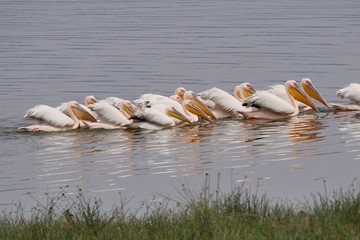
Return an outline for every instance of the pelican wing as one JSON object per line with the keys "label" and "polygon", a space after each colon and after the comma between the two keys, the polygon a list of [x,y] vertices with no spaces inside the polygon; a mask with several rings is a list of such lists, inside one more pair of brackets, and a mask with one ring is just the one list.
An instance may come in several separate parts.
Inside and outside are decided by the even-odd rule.
{"label": "pelican wing", "polygon": [[165,107],[173,107],[178,111],[184,114],[185,114],[183,108],[181,104],[175,100],[165,96],[153,94],[143,94],[140,98],[134,101],[135,105],[136,105],[141,108],[147,107],[148,108],[156,108],[161,111],[165,113]]}
{"label": "pelican wing", "polygon": [[130,124],[132,121],[128,119],[116,108],[112,106],[108,103],[105,101],[100,101],[93,104],[89,105],[89,108],[96,112],[98,115],[100,122],[111,123],[109,124],[119,125],[123,125]]}
{"label": "pelican wing", "polygon": [[257,91],[254,95],[247,99],[244,103],[249,106],[255,106],[255,107],[267,109],[273,112],[275,112],[281,114],[292,114],[295,110],[291,105],[291,104],[277,96],[273,94],[266,91]]}
{"label": "pelican wing", "polygon": [[108,97],[105,99],[103,100],[112,106],[118,108],[119,110],[121,105],[125,100],[120,98],[114,97]]}
{"label": "pelican wing", "polygon": [[352,101],[358,104],[360,104],[360,84],[355,83],[351,83],[346,87],[341,89],[336,92],[337,96],[338,96],[341,98],[347,98]]}
{"label": "pelican wing", "polygon": [[150,107],[154,105],[161,104],[165,104],[171,106],[177,104],[178,102],[168,97],[160,95],[155,94],[151,94],[147,93],[148,94],[143,94],[140,98],[134,101],[135,105],[139,107]]}
{"label": "pelican wing", "polygon": [[138,111],[134,113],[134,117],[145,121],[153,123],[157,125],[164,126],[168,126],[174,124],[174,120],[170,117],[168,116],[164,113],[156,109],[152,108],[142,108],[144,109],[139,109]]}
{"label": "pelican wing", "polygon": [[59,127],[71,126],[75,124],[75,122],[68,116],[62,112],[55,108],[45,105],[37,105],[27,111],[24,117],[27,118],[33,118],[38,120],[44,123],[52,126]]}
{"label": "pelican wing", "polygon": [[209,100],[211,101],[222,110],[228,112],[234,113],[241,112],[246,110],[240,101],[230,94],[218,88],[215,87],[208,90],[198,93],[198,94],[201,98],[202,99],[206,101],[206,104]]}

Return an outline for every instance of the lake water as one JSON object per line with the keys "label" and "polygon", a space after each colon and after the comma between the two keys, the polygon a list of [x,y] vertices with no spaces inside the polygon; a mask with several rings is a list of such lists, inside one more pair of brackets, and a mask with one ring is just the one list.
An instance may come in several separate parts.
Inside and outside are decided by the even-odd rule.
{"label": "lake water", "polygon": [[347,102],[336,97],[335,91],[352,82],[359,82],[360,70],[360,1],[356,0],[254,1],[212,1],[206,0],[184,1],[144,0],[130,1],[32,1],[6,0],[0,2],[0,105],[2,109],[0,131],[1,150],[0,165],[0,188],[1,208],[10,208],[14,202],[20,201],[27,207],[35,205],[34,199],[45,199],[45,193],[55,193],[67,185],[70,193],[81,187],[88,196],[101,198],[106,208],[118,203],[119,193],[133,199],[130,206],[139,206],[143,200],[160,200],[165,197],[177,198],[181,184],[185,183],[192,189],[201,189],[207,172],[214,187],[219,173],[221,188],[224,192],[245,182],[246,186],[256,188],[275,198],[302,199],[311,192],[324,191],[324,179],[328,188],[348,187],[360,172],[360,115],[355,112],[341,113],[324,112],[304,114],[285,121],[267,122],[262,121],[222,120],[214,123],[155,131],[91,131],[81,130],[57,133],[21,133],[16,128],[33,123],[22,118],[27,109],[38,104],[55,106],[73,99],[82,103],[86,95],[93,95],[100,99],[111,96],[134,100],[144,93],[171,95],[179,85],[197,92],[215,86],[231,93],[235,85],[247,81],[252,83],[256,89],[265,89],[276,83],[283,83],[289,79],[311,78],[318,89],[329,102]]}

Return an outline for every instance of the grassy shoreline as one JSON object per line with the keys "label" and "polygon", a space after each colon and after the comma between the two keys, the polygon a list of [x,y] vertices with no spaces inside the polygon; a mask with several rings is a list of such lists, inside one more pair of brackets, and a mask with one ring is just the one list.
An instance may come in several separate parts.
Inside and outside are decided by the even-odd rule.
{"label": "grassy shoreline", "polygon": [[241,186],[228,194],[222,193],[218,189],[210,194],[207,184],[198,194],[185,187],[179,192],[184,200],[173,207],[169,207],[170,200],[153,205],[149,205],[145,213],[140,216],[127,210],[126,205],[128,200],[122,199],[118,205],[108,212],[101,211],[101,199],[91,199],[84,196],[82,189],[78,188],[77,196],[70,196],[64,188],[55,196],[49,196],[45,205],[38,202],[33,208],[31,218],[25,218],[20,204],[15,212],[3,212],[0,218],[0,239],[360,239],[360,195],[359,184],[353,184],[346,190],[339,189],[330,193],[315,193],[311,199],[297,204],[279,201],[274,203],[265,195],[260,196]]}

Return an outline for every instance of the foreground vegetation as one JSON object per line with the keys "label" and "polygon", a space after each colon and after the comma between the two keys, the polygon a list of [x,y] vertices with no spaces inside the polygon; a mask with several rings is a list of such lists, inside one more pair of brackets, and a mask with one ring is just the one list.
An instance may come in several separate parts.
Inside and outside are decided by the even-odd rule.
{"label": "foreground vegetation", "polygon": [[48,197],[47,203],[43,204],[38,201],[32,212],[31,217],[25,217],[20,205],[17,206],[17,210],[12,212],[3,212],[0,221],[0,239],[7,239],[360,239],[360,192],[357,184],[352,184],[349,189],[320,194],[314,194],[312,198],[302,203],[293,204],[288,202],[281,202],[273,203],[265,195],[259,196],[242,186],[228,194],[221,194],[218,190],[210,194],[206,184],[201,192],[196,194],[185,187],[180,191],[183,201],[176,204],[170,200],[154,205],[148,205],[144,213],[131,213],[125,209],[127,201],[123,199],[111,212],[101,211],[101,201],[97,199],[89,199],[84,196],[80,188],[76,197],[67,193],[66,189],[62,189],[56,196]]}

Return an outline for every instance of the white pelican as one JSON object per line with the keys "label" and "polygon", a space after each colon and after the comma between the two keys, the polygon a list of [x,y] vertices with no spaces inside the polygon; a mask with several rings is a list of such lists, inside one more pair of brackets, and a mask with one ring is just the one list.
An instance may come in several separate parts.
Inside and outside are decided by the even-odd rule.
{"label": "white pelican", "polygon": [[161,126],[173,126],[184,122],[191,123],[194,121],[190,113],[184,108],[180,102],[184,101],[178,96],[174,96],[168,97],[162,95],[152,94],[143,94],[140,98],[134,101],[134,104],[140,109],[133,116],[148,122],[152,122],[153,124]]}
{"label": "white pelican", "polygon": [[192,123],[190,119],[174,107],[167,104],[163,104],[159,103],[160,104],[154,104],[149,107],[147,106],[143,106],[139,107],[135,113],[130,117],[139,121],[133,121],[135,122],[127,127],[131,128],[156,129],[161,129],[165,127],[172,127],[178,124],[183,122]]}
{"label": "white pelican", "polygon": [[[74,113],[79,120],[84,120],[90,122],[96,122],[98,117],[96,113],[97,112],[95,112],[88,108],[88,104],[89,105],[96,102],[97,101],[95,97],[93,96],[88,96],[86,97],[85,98],[85,105],[80,104],[81,108],[88,113],[86,114],[85,114],[81,111],[74,111]],[[67,103],[63,103],[57,107],[55,108],[58,110],[69,116],[68,108],[67,106],[69,102],[65,102]],[[84,126],[82,121],[80,121],[80,125],[81,127]]]}
{"label": "white pelican", "polygon": [[182,106],[184,110],[186,116],[190,119],[192,123],[197,122],[201,119],[203,119],[212,122],[213,120],[205,113],[192,102],[188,98],[187,100],[183,100],[180,96],[176,95],[171,95],[170,98],[180,103]]}
{"label": "white pelican", "polygon": [[327,102],[323,96],[317,90],[312,83],[311,79],[307,78],[303,78],[301,81],[301,86],[304,92],[308,94],[311,98],[315,99],[321,103],[325,106],[330,109],[333,108]]}
{"label": "white pelican", "polygon": [[98,122],[92,123],[93,122],[83,121],[87,128],[94,129],[98,128],[107,129],[117,129],[122,128],[133,123],[133,120],[129,119],[132,112],[136,110],[131,109],[132,105],[129,101],[124,100],[118,104],[118,108],[111,105],[106,101],[102,100],[89,105],[88,107],[93,111],[97,113],[98,117]]}
{"label": "white pelican", "polygon": [[231,117],[243,117],[239,112],[247,112],[251,111],[251,108],[247,108],[243,106],[241,102],[234,96],[230,94],[225,91],[215,87],[211,88],[211,89],[204,91],[198,93],[198,95],[205,103],[210,109],[216,117],[217,119]]}
{"label": "white pelican", "polygon": [[204,120],[214,121],[212,120],[217,120],[217,118],[214,114],[206,105],[203,101],[196,96],[195,92],[191,91],[187,91],[183,93],[184,100],[189,100],[199,108],[197,109],[201,109],[204,113],[210,117],[211,118],[207,118]]}
{"label": "white pelican", "polygon": [[[81,105],[75,101],[67,102],[67,111],[69,114],[69,116],[65,114],[57,109],[46,105],[38,105],[32,108],[27,111],[24,117],[27,118],[32,118],[38,120],[39,124],[24,127],[20,127],[19,130],[30,131],[48,131],[46,132],[55,131],[63,131],[76,129],[80,127],[80,122],[75,113],[76,112],[81,115],[85,115],[90,114],[84,109],[83,109]],[[89,117],[91,120],[91,114]]]}
{"label": "white pelican", "polygon": [[333,103],[333,107],[337,110],[354,111],[360,110],[360,84],[356,83],[350,83],[349,85],[343,88],[338,90],[336,93],[337,96],[341,98],[346,98],[355,103],[355,104],[342,105],[334,104]]}
{"label": "white pelican", "polygon": [[[328,108],[331,109],[331,107],[324,98],[317,90],[312,83],[312,81],[308,78],[303,78],[301,81],[301,87],[304,93],[305,93],[310,97],[315,99],[320,102]],[[267,91],[269,92],[276,95],[281,98],[289,102],[290,102],[290,100],[286,93],[285,86],[280,84],[276,84],[278,85],[274,85]],[[307,105],[300,101],[296,101],[297,104],[300,112],[306,111],[311,109],[311,107]]]}
{"label": "white pelican", "polygon": [[187,90],[183,87],[178,87],[177,89],[176,87],[175,94],[177,95],[182,99],[184,100],[184,94],[186,91]]}
{"label": "white pelican", "polygon": [[239,101],[243,103],[246,99],[252,96],[256,91],[252,84],[251,84],[248,82],[243,82],[245,83],[241,83],[241,84],[234,87],[234,95]]}
{"label": "white pelican", "polygon": [[[162,105],[167,105],[168,107],[172,107],[176,109],[180,114],[185,116],[186,119],[190,120],[191,124],[192,123],[196,122],[201,118],[211,121],[211,120],[201,109],[193,107],[189,100],[187,101],[183,100],[179,95],[173,95],[169,97],[153,94],[144,94],[138,99],[134,101],[135,105],[136,105],[141,108],[144,107],[150,108],[154,106],[159,104]],[[175,119],[176,123],[179,123],[179,121]],[[163,107],[162,112],[165,113]],[[185,120],[185,122],[189,122],[187,121]]]}
{"label": "white pelican", "polygon": [[256,118],[272,120],[291,117],[299,114],[299,108],[294,99],[295,98],[311,107],[316,111],[319,111],[315,105],[312,101],[300,88],[297,83],[293,80],[288,80],[285,84],[286,93],[290,101],[289,102],[269,92],[265,91],[258,91],[252,96],[246,100],[245,100],[244,104],[248,106],[253,106],[259,108],[258,111],[248,112],[250,113],[243,112],[244,118]]}
{"label": "white pelican", "polygon": [[85,105],[87,106],[96,102],[97,102],[97,100],[94,96],[90,95],[90,96],[85,97]]}

